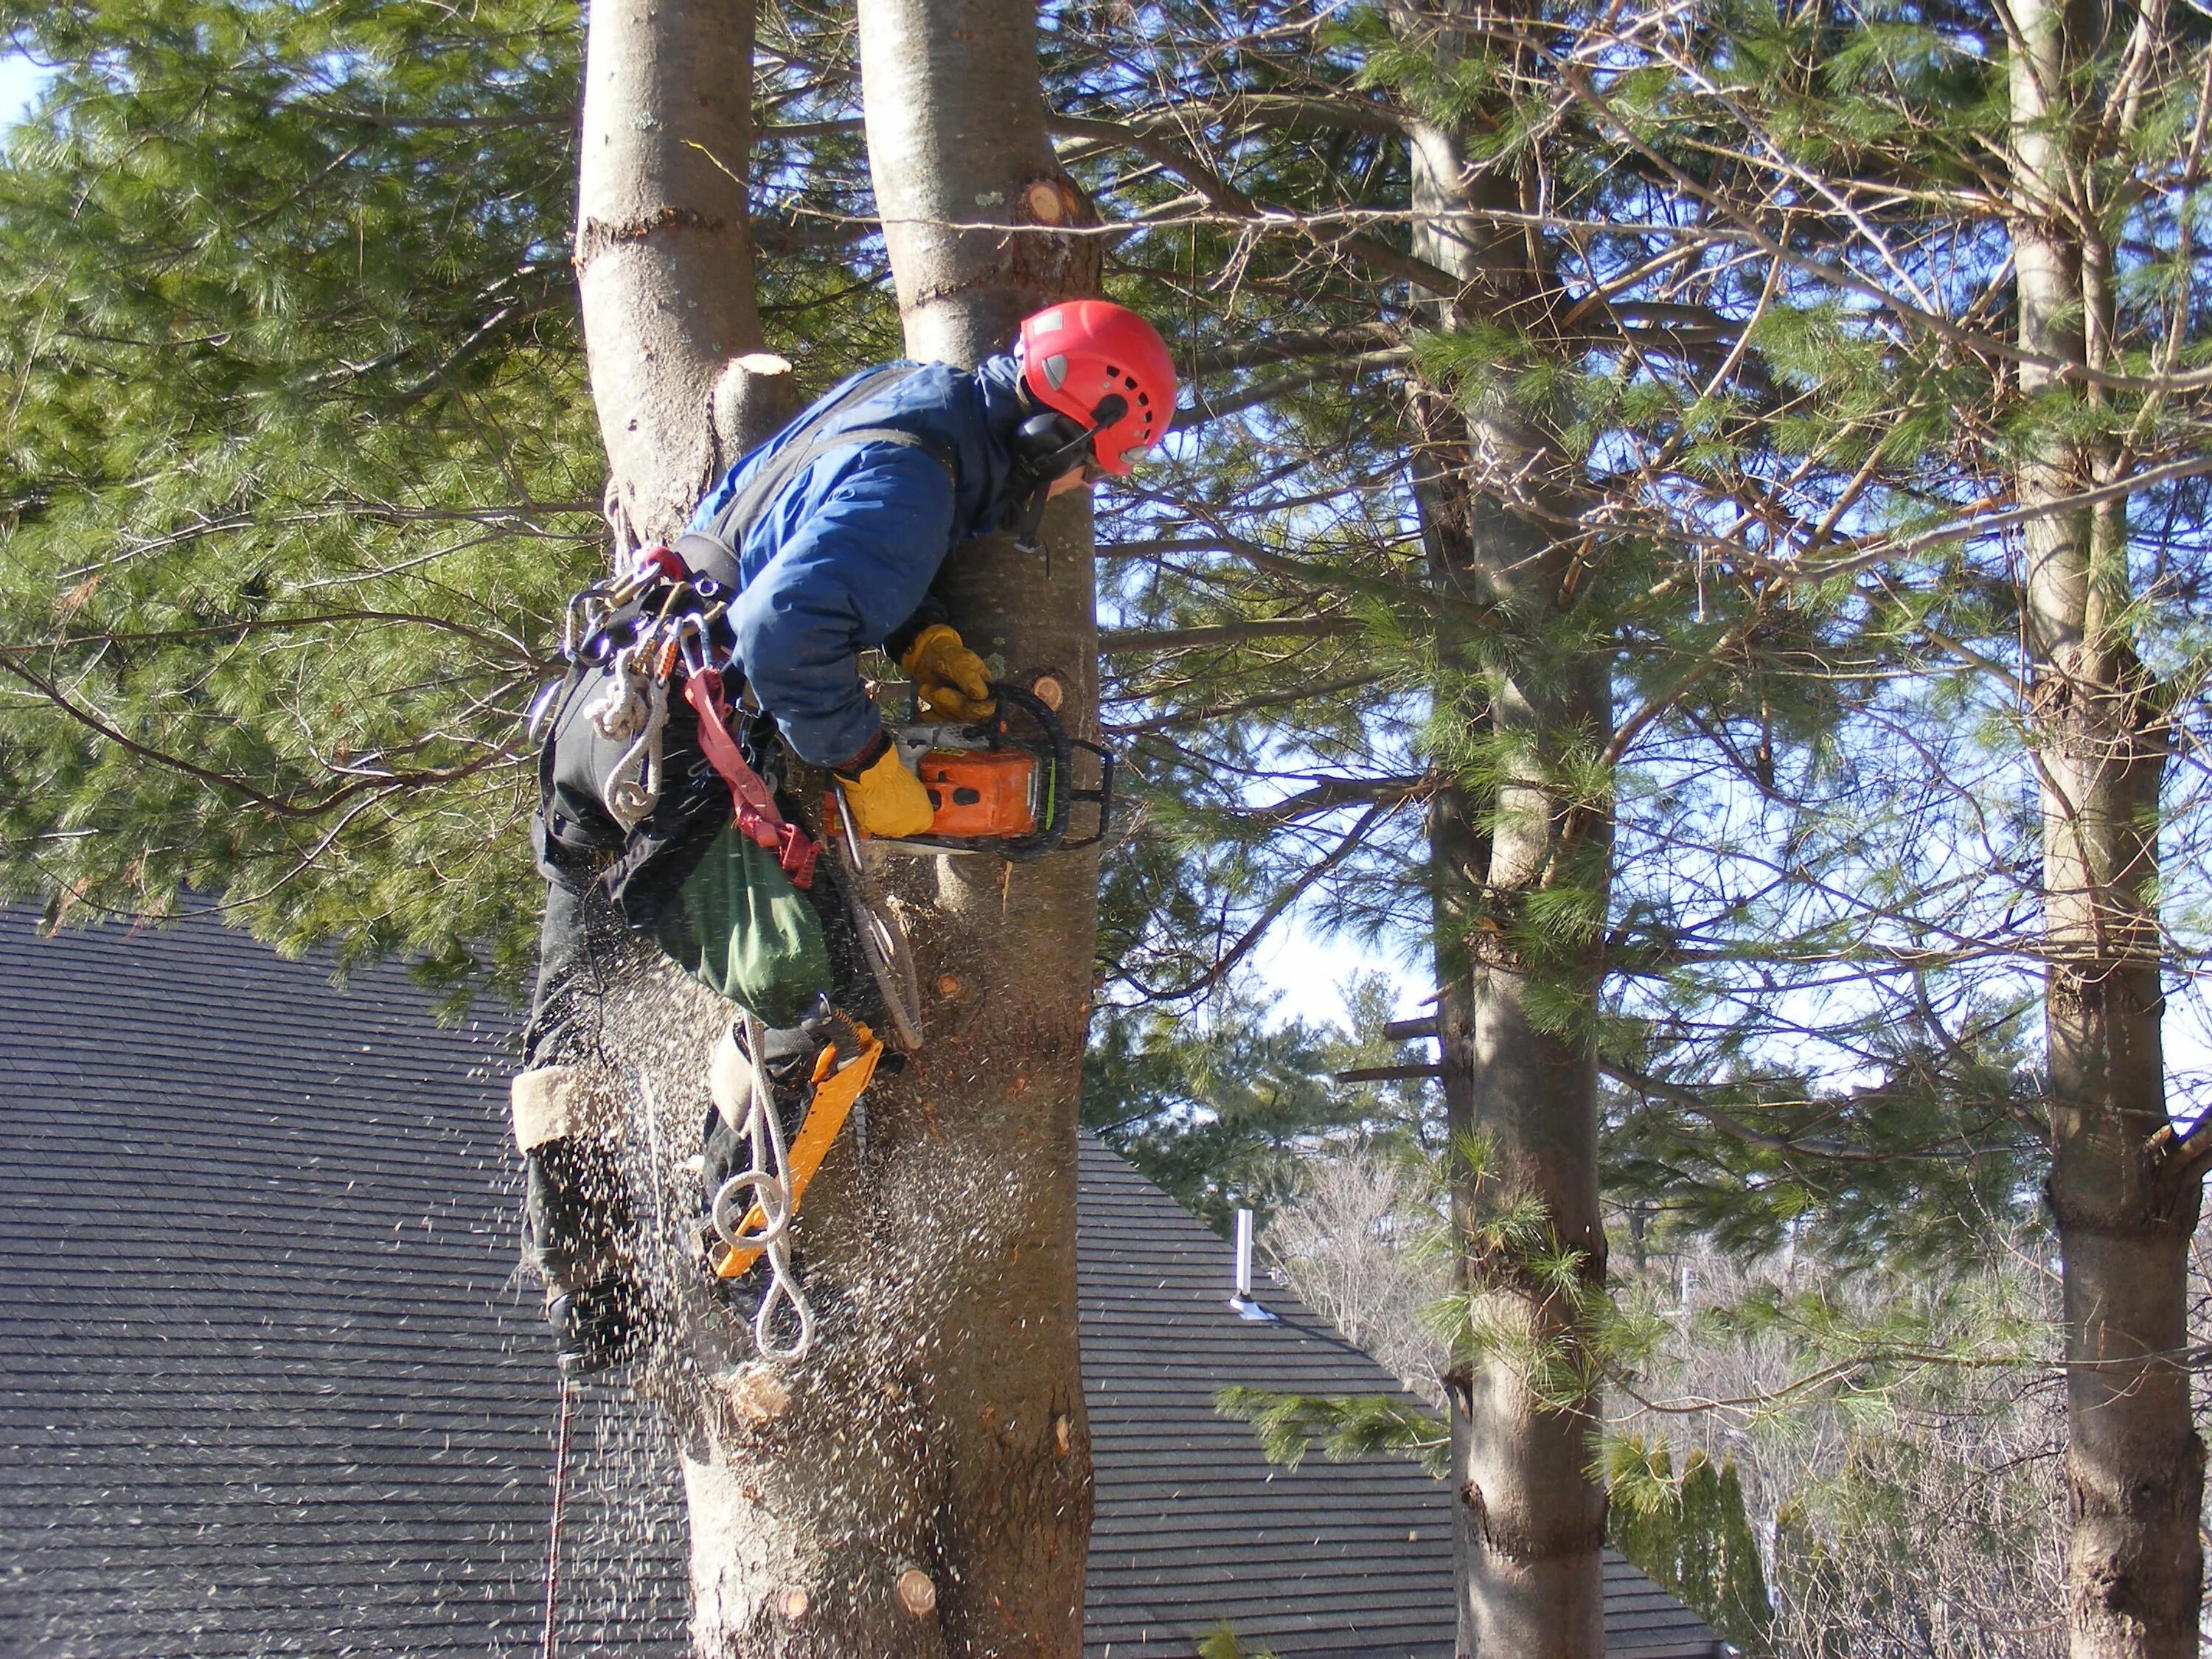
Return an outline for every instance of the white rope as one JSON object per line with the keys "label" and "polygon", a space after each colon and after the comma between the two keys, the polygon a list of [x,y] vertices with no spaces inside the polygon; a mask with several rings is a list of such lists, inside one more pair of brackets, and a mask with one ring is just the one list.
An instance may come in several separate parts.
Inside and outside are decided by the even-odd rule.
{"label": "white rope", "polygon": [[641,647],[634,644],[617,653],[608,665],[610,671],[605,692],[588,711],[594,728],[609,741],[624,741],[641,730],[650,714],[646,677],[641,670]]}
{"label": "white rope", "polygon": [[609,814],[628,832],[653,812],[661,793],[665,729],[668,717],[669,683],[656,678],[650,681],[648,712],[641,732],[612,770],[602,798]]}
{"label": "white rope", "polygon": [[[718,1189],[712,1206],[712,1224],[728,1249],[761,1251],[768,1261],[769,1282],[751,1323],[756,1348],[766,1358],[789,1361],[800,1359],[811,1349],[816,1318],[790,1265],[790,1227],[793,1218],[787,1148],[764,1058],[765,1030],[751,1012],[741,1011],[740,1021],[751,1070],[751,1087],[744,1132],[750,1149],[751,1168],[729,1176]],[[788,1344],[777,1341],[775,1326],[796,1321],[797,1334]],[[757,1231],[744,1231],[745,1219],[757,1206],[763,1218]],[[787,1303],[790,1313],[779,1320],[777,1310]]]}

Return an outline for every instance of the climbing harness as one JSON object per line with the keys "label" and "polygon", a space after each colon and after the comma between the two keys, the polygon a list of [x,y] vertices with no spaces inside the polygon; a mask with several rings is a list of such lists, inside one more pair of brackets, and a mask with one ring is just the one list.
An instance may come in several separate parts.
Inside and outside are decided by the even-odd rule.
{"label": "climbing harness", "polygon": [[[562,649],[572,684],[579,675],[598,672],[605,684],[586,712],[592,727],[603,738],[628,745],[607,773],[599,792],[600,805],[626,834],[652,816],[662,798],[666,763],[665,744],[672,696],[679,695],[697,716],[700,749],[730,792],[737,828],[771,853],[797,887],[810,886],[818,848],[802,829],[783,817],[769,787],[746,759],[729,726],[730,700],[726,686],[734,655],[726,621],[730,589],[714,578],[693,572],[669,547],[644,549],[629,574],[595,581],[571,599],[564,620]],[[558,698],[555,696],[533,712],[532,732],[535,737]]]}
{"label": "climbing harness", "polygon": [[[732,1069],[724,1054],[716,1055],[716,1104],[729,1117],[741,1112],[750,1165],[724,1179],[710,1202],[710,1223],[722,1249],[709,1257],[714,1278],[726,1282],[741,1277],[765,1256],[769,1279],[751,1322],[755,1346],[765,1358],[796,1362],[811,1350],[816,1316],[792,1267],[790,1228],[805,1192],[878,1066],[884,1047],[864,1024],[845,1020],[853,1052],[847,1054],[835,1039],[825,1043],[815,1059],[805,1116],[787,1146],[765,1055],[765,1028],[747,1011],[741,1017],[723,1043],[750,1068],[741,1103],[726,1097],[737,1091],[724,1085]],[[795,1328],[786,1340],[778,1325]]]}

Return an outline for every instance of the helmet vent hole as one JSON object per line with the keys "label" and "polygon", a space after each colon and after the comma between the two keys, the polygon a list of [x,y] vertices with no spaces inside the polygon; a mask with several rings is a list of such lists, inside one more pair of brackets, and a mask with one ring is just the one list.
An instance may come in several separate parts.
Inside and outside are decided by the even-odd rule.
{"label": "helmet vent hole", "polygon": [[1139,391],[1137,401],[1140,408],[1149,409],[1150,404],[1148,392]]}
{"label": "helmet vent hole", "polygon": [[1133,377],[1125,376],[1122,380],[1126,389],[1133,391],[1137,390],[1137,380]]}
{"label": "helmet vent hole", "polygon": [[1105,374],[1109,381],[1120,376],[1121,371],[1115,367],[1109,365],[1105,368]]}

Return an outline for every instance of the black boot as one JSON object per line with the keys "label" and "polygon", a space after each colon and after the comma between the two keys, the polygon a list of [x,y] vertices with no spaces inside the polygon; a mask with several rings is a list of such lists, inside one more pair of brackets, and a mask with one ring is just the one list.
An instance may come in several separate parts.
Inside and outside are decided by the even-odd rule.
{"label": "black boot", "polygon": [[512,1085],[517,1139],[525,1157],[525,1255],[547,1285],[546,1316],[554,1331],[557,1361],[563,1371],[580,1376],[634,1358],[647,1334],[647,1303],[636,1263],[635,1208],[606,1116],[587,1094],[584,1073],[570,1067],[543,1067],[519,1075]]}

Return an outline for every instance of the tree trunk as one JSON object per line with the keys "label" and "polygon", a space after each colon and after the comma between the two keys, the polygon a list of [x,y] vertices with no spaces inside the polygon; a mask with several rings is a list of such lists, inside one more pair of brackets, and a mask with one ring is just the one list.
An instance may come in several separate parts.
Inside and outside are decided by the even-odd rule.
{"label": "tree trunk", "polygon": [[[943,1591],[938,1611],[949,1651],[965,1655],[1079,1656],[1085,1563],[1091,1510],[1090,1449],[1079,1362],[1075,1287],[1075,1130],[1091,985],[1097,868],[1095,854],[1078,852],[1012,866],[980,859],[940,859],[915,935],[933,998],[924,1051],[870,1126],[896,1184],[939,1194],[921,1247],[947,1251],[939,1297],[951,1316],[931,1330],[921,1387],[930,1431]],[[1093,222],[1090,205],[1058,167],[1045,130],[1034,7],[1020,0],[861,0],[858,18],[869,159],[911,355],[968,365],[1011,345],[1019,318],[1056,300],[1097,292],[1097,243],[1036,230],[957,231],[962,222],[1047,228]],[[1065,693],[1060,713],[1073,732],[1097,736],[1097,627],[1089,498],[1079,493],[1055,502],[1045,519],[1043,553],[1023,555],[998,536],[957,550],[937,585],[964,638],[1008,678],[1050,672]]]}
{"label": "tree trunk", "polygon": [[[2171,1156],[2161,1054],[2160,950],[2155,911],[2157,823],[2167,742],[2152,681],[2130,647],[2124,617],[2129,596],[2124,509],[2118,507],[2033,520],[2025,529],[2033,751],[2041,775],[2051,1209],[2062,1246],[2069,1435],[2069,1644],[2075,1659],[2173,1659],[2197,1653],[2203,1561],[2199,1523],[2205,1451],[2193,1428],[2186,1368],[2186,1251],[2200,1206],[2197,1175]],[[2015,164],[2014,240],[2023,346],[2054,359],[2097,362],[2110,336],[2112,302],[2082,228],[2099,222],[2085,198],[2070,99],[2088,21],[2063,3],[2018,0],[2010,81]],[[2103,481],[2112,459],[2051,435],[2019,470],[2018,501],[2027,508]],[[2051,372],[2023,364],[2023,394],[2054,395]]]}
{"label": "tree trunk", "polygon": [[[669,969],[606,1010],[611,1049],[642,1075],[634,1163],[646,1188],[656,1278],[690,1323],[685,1354],[639,1380],[666,1404],[682,1439],[692,1535],[695,1650],[703,1656],[1079,1656],[1091,1468],[1076,1345],[1074,1125],[1091,972],[1096,857],[1069,854],[1015,867],[985,860],[936,861],[939,886],[914,921],[931,1001],[927,1048],[897,1087],[879,1086],[811,1192],[799,1249],[823,1321],[815,1352],[799,1367],[727,1364],[690,1278],[686,1152],[696,1147],[707,1045],[730,1009]],[[776,360],[762,358],[745,227],[752,13],[744,0],[611,0],[591,15],[577,258],[595,396],[611,459],[610,514],[632,541],[670,537],[715,473],[788,411]],[[1096,245],[1063,237],[947,234],[931,220],[1075,222],[1089,209],[1053,161],[1038,92],[1034,14],[1014,3],[937,8],[908,0],[861,15],[872,155],[915,354],[969,363],[1009,343],[1016,319],[1054,298],[1097,290]],[[1096,627],[1087,504],[1077,497],[1047,516],[1048,559],[994,544],[963,551],[940,586],[968,639],[1011,674],[1053,673],[1074,729],[1096,732]]]}
{"label": "tree trunk", "polygon": [[[1474,692],[1473,676],[1438,690],[1502,743],[1503,782],[1487,801],[1447,789],[1431,808],[1443,1083],[1455,1149],[1454,1203],[1474,1343],[1451,1394],[1461,1655],[1513,1654],[1516,1659],[1592,1659],[1604,1651],[1602,1568],[1606,1495],[1589,1474],[1597,1456],[1595,1401],[1587,1357],[1591,1299],[1604,1284],[1607,1255],[1597,1176],[1597,1066],[1589,1027],[1603,971],[1598,947],[1611,853],[1607,810],[1567,793],[1561,763],[1577,744],[1601,747],[1611,722],[1607,660],[1586,650],[1563,655],[1550,637],[1575,602],[1567,555],[1519,504],[1536,505],[1565,458],[1508,408],[1489,406],[1456,418],[1417,393],[1420,449],[1415,485],[1440,581],[1496,604],[1512,639],[1505,670]],[[1452,216],[1468,207],[1526,209],[1510,178],[1469,175],[1457,134],[1423,123],[1411,137],[1412,205],[1416,254],[1461,277],[1462,292],[1436,300],[1440,314],[1489,315],[1520,327],[1545,278],[1531,244]],[[1529,1240],[1498,1240],[1489,1224],[1503,1211],[1532,1198],[1541,1205],[1543,1245],[1578,1254],[1577,1291],[1565,1294],[1531,1271]],[[1528,911],[1531,899],[1579,885],[1592,926],[1578,937],[1540,939]],[[1448,58],[1458,49],[1449,14],[1400,11],[1399,29]],[[1485,1150],[1479,1162],[1456,1155],[1469,1135]],[[1456,489],[1438,457],[1460,463]]]}
{"label": "tree trunk", "polygon": [[[877,1249],[854,1191],[848,1139],[817,1181],[802,1230],[826,1333],[806,1366],[732,1365],[719,1343],[730,1322],[706,1309],[691,1260],[697,1179],[684,1167],[707,1106],[706,1055],[732,1009],[667,966],[609,989],[601,1012],[606,1051],[636,1103],[627,1160],[644,1194],[647,1255],[663,1305],[677,1310],[685,1328],[635,1382],[665,1405],[683,1451],[691,1534],[695,1650],[705,1659],[848,1654],[933,1659],[947,1650],[928,1607],[936,1587],[927,1473],[936,1449],[911,1389],[914,1321],[941,1316],[911,1285],[910,1246],[931,1235],[918,1214],[892,1227],[896,1248]],[[590,14],[576,262],[597,406],[611,463],[608,515],[629,543],[670,538],[719,470],[769,434],[791,412],[790,377],[778,359],[763,356],[746,228],[752,16],[750,0],[609,0]]]}
{"label": "tree trunk", "polygon": [[575,260],[593,395],[611,465],[607,502],[619,534],[634,543],[672,537],[720,469],[775,428],[787,412],[779,360],[763,356],[747,224],[753,13],[751,0],[613,0],[591,8],[586,69]]}

